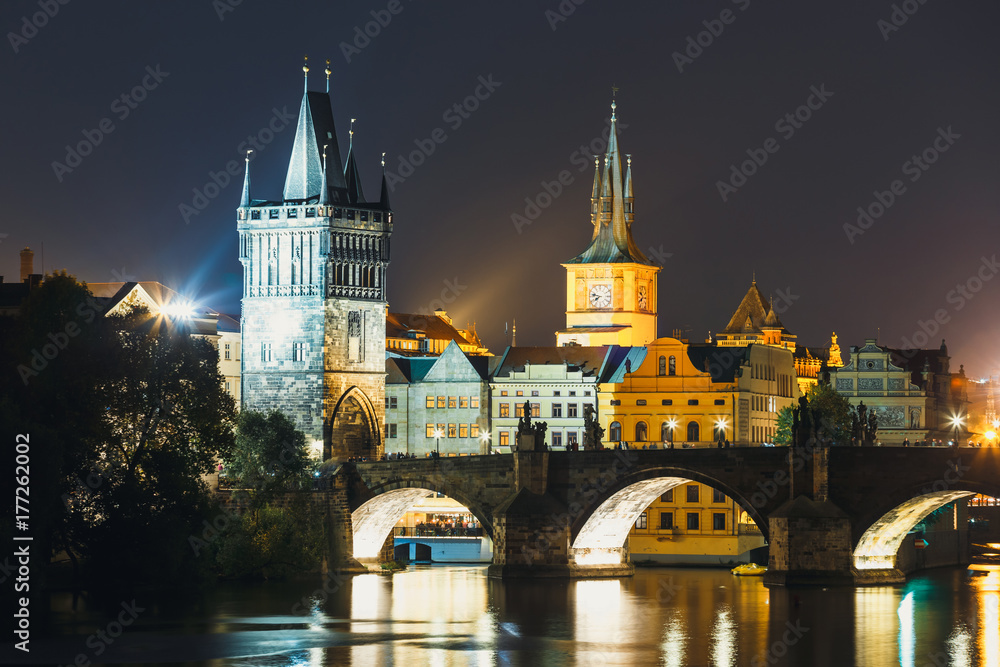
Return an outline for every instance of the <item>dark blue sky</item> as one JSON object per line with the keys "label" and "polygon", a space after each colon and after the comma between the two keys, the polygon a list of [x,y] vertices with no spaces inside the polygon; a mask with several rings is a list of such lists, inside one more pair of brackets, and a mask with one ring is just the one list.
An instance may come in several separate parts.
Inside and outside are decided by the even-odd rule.
{"label": "dark blue sky", "polygon": [[[342,150],[346,153],[348,118],[358,118],[355,138],[367,196],[377,198],[382,150],[391,171],[438,127],[447,138],[391,193],[396,223],[388,286],[391,310],[416,312],[443,297],[458,324],[474,320],[489,347],[502,349],[505,322],[517,317],[520,344],[551,344],[564,321],[564,272],[560,265],[588,243],[591,170],[574,151],[600,136],[609,115],[611,85],[617,85],[622,151],[633,154],[637,244],[663,257],[659,303],[661,335],[680,327],[694,340],[724,327],[755,273],[764,292],[791,294],[781,319],[805,344],[824,345],[834,329],[845,347],[880,332],[881,341],[897,347],[928,328],[932,347],[947,337],[954,361],[979,376],[998,366],[1000,269],[987,260],[1000,253],[1000,166],[998,5],[964,0],[901,3],[916,11],[896,31],[885,28],[894,11],[891,2],[767,3],[757,0],[670,3],[448,2],[384,2],[140,2],[69,2],[37,30],[24,27],[46,2],[16,0],[0,9],[3,129],[0,147],[6,166],[0,189],[6,208],[0,232],[0,274],[16,280],[20,247],[45,248],[45,269],[65,268],[84,280],[151,279],[192,292],[210,307],[235,313],[241,295],[235,215],[240,192],[239,176],[186,221],[181,208],[238,154],[240,143],[268,126],[277,111],[297,112],[302,90],[302,55],[310,55],[312,89],[323,89],[323,60],[332,59],[334,105]],[[256,153],[253,197],[279,197],[294,131],[289,127]],[[572,183],[520,233],[511,221],[567,169]],[[895,202],[851,243],[844,228],[897,181]],[[760,159],[770,137],[768,160],[723,200],[718,187],[751,152]],[[465,118],[445,113],[491,76],[499,85]],[[389,21],[365,47],[345,56],[344,50],[374,13]],[[69,172],[55,166],[86,133],[101,142]],[[798,126],[780,120],[808,101],[813,87],[827,91]],[[950,131],[933,165],[905,164]],[[710,27],[688,63],[673,56]],[[145,100],[130,105],[120,97],[146,80]]]}

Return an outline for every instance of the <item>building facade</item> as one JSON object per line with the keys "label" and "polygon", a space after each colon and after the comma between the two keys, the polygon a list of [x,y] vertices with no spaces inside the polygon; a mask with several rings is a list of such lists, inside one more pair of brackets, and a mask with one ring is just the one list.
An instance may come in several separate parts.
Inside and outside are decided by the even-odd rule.
{"label": "building facade", "polygon": [[454,340],[439,357],[391,357],[386,360],[385,427],[385,452],[424,457],[434,451],[446,455],[488,453],[489,415],[489,358],[481,356],[468,356]]}
{"label": "building facade", "polygon": [[612,346],[586,347],[576,345],[561,347],[508,347],[498,362],[490,380],[492,432],[491,437],[493,451],[504,453],[511,451],[526,402],[530,403],[532,420],[547,423],[546,444],[552,450],[583,448],[584,414],[587,406],[597,409],[599,388],[603,380],[622,373],[626,364],[641,363],[643,349]]}
{"label": "building facade", "polygon": [[408,356],[440,355],[454,340],[466,354],[481,356],[489,355],[489,351],[480,340],[473,324],[464,329],[458,329],[444,309],[437,309],[431,315],[420,313],[388,313],[386,320],[386,352],[392,355]]}
{"label": "building facade", "polygon": [[878,345],[875,338],[869,338],[861,348],[851,346],[851,358],[849,363],[831,373],[831,383],[854,407],[862,403],[876,412],[878,420],[877,438],[882,444],[897,445],[906,440],[913,444],[929,440],[946,442],[953,439],[964,442],[969,433],[967,383],[963,368],[957,373],[950,372],[950,359],[944,340],[938,350],[898,350]]}
{"label": "building facade", "polygon": [[792,355],[789,349],[757,344],[740,347],[724,347],[707,344],[692,344],[673,338],[660,338],[648,345],[645,359],[618,382],[604,383],[600,389],[600,423],[605,429],[605,440],[612,443],[624,442],[631,446],[711,446],[721,440],[740,445],[771,443],[776,429],[777,414],[783,407],[793,405],[799,395]]}
{"label": "building facade", "polygon": [[345,166],[341,159],[329,93],[309,92],[307,78],[282,196],[273,200],[250,198],[249,158],[237,223],[244,279],[241,321],[242,339],[242,398],[244,407],[262,410],[281,408],[305,434],[316,458],[323,459],[381,455],[384,403],[386,306],[385,287],[393,220],[384,175],[380,200],[365,200],[353,149],[353,135]]}
{"label": "building facade", "polygon": [[657,304],[658,293],[657,280],[659,269],[638,249],[631,231],[634,218],[631,155],[625,155],[624,166],[618,144],[616,106],[613,101],[607,153],[604,157],[603,175],[596,159],[591,204],[590,222],[593,229],[591,242],[584,251],[562,265],[566,270],[566,328],[556,332],[556,345],[603,346],[607,345],[642,346],[656,338]]}

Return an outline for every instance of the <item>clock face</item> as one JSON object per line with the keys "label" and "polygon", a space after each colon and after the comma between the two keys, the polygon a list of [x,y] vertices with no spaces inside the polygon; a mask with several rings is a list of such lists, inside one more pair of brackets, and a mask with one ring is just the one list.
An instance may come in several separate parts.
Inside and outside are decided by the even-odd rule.
{"label": "clock face", "polygon": [[648,304],[647,291],[646,286],[639,286],[637,295],[638,301],[638,307],[643,310],[645,310],[648,308]]}
{"label": "clock face", "polygon": [[610,306],[612,293],[610,286],[602,284],[592,286],[589,293],[589,300],[592,307],[597,308],[606,308]]}

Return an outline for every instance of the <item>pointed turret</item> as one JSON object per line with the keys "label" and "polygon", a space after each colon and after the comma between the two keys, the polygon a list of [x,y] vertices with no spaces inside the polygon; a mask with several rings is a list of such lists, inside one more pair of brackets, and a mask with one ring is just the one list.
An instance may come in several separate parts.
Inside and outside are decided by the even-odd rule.
{"label": "pointed turret", "polygon": [[633,204],[632,173],[631,175],[631,154],[626,154],[626,160],[627,168],[625,180],[624,195],[624,207],[626,224],[630,228],[634,219]]}
{"label": "pointed turret", "polygon": [[352,118],[351,122],[349,150],[344,176],[346,183],[348,199],[350,203],[364,202],[364,196],[357,167],[355,155],[353,149],[353,135],[354,133],[353,126],[357,119]]}
{"label": "pointed turret", "polygon": [[[302,98],[293,146],[284,188],[283,197],[285,201],[304,200],[319,196],[323,178],[322,147],[328,144],[331,173],[327,186],[336,191],[347,190],[345,182],[329,95],[325,93],[306,91]],[[340,201],[340,196],[335,191],[333,201]]]}
{"label": "pointed turret", "polygon": [[245,175],[242,194],[241,197],[240,207],[246,207],[250,206],[251,199],[250,198],[250,179],[249,168],[250,154],[254,151],[250,149],[246,152],[245,163]]}
{"label": "pointed turret", "polygon": [[381,160],[382,172],[382,176],[380,198],[380,205],[383,210],[390,210],[389,193],[385,167],[385,152],[383,151]]}
{"label": "pointed turret", "polygon": [[595,166],[593,187],[592,191],[591,212],[591,222],[594,228],[592,240],[598,235],[600,227],[599,209],[601,200],[602,188],[599,165],[599,156],[594,154],[594,162]]}
{"label": "pointed turret", "polygon": [[325,206],[329,204],[329,190],[327,176],[327,151],[328,145],[323,145],[322,164],[323,169],[320,193],[318,204],[321,206]]}

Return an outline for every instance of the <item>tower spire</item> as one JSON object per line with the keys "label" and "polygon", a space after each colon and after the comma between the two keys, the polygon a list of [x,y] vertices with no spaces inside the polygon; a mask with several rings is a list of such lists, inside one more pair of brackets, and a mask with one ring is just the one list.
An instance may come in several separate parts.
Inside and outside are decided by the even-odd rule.
{"label": "tower spire", "polygon": [[328,58],[326,61],[326,67],[325,71],[326,77],[326,93],[329,94],[330,90],[330,78],[332,71],[330,65],[330,61]]}
{"label": "tower spire", "polygon": [[302,69],[304,74],[304,92],[308,92],[308,74],[309,70],[308,61],[308,57],[307,54],[304,58],[304,64]]}
{"label": "tower spire", "polygon": [[346,182],[349,203],[364,202],[364,196],[357,166],[355,154],[353,150],[353,141],[354,131],[353,126],[357,119],[351,117],[349,135],[350,139],[349,152],[344,175]]}
{"label": "tower spire", "polygon": [[598,235],[600,228],[600,206],[602,193],[601,186],[599,155],[594,155],[594,162],[595,166],[593,187],[592,191],[591,214],[591,222],[594,227],[592,239]]}
{"label": "tower spire", "polygon": [[245,163],[245,175],[240,206],[242,207],[246,207],[250,205],[250,178],[249,169],[250,155],[254,150],[249,148],[246,152]]}
{"label": "tower spire", "polygon": [[354,132],[353,128],[355,123],[357,119],[355,118],[350,118],[349,139],[349,151],[353,146],[353,138]]}
{"label": "tower spire", "polygon": [[318,204],[321,206],[325,206],[329,204],[329,192],[327,176],[327,150],[328,144],[324,144],[322,156],[322,178]]}
{"label": "tower spire", "polygon": [[633,192],[631,168],[631,154],[626,154],[626,162],[627,166],[624,190],[624,212],[626,224],[630,228],[634,219],[633,202]]}

